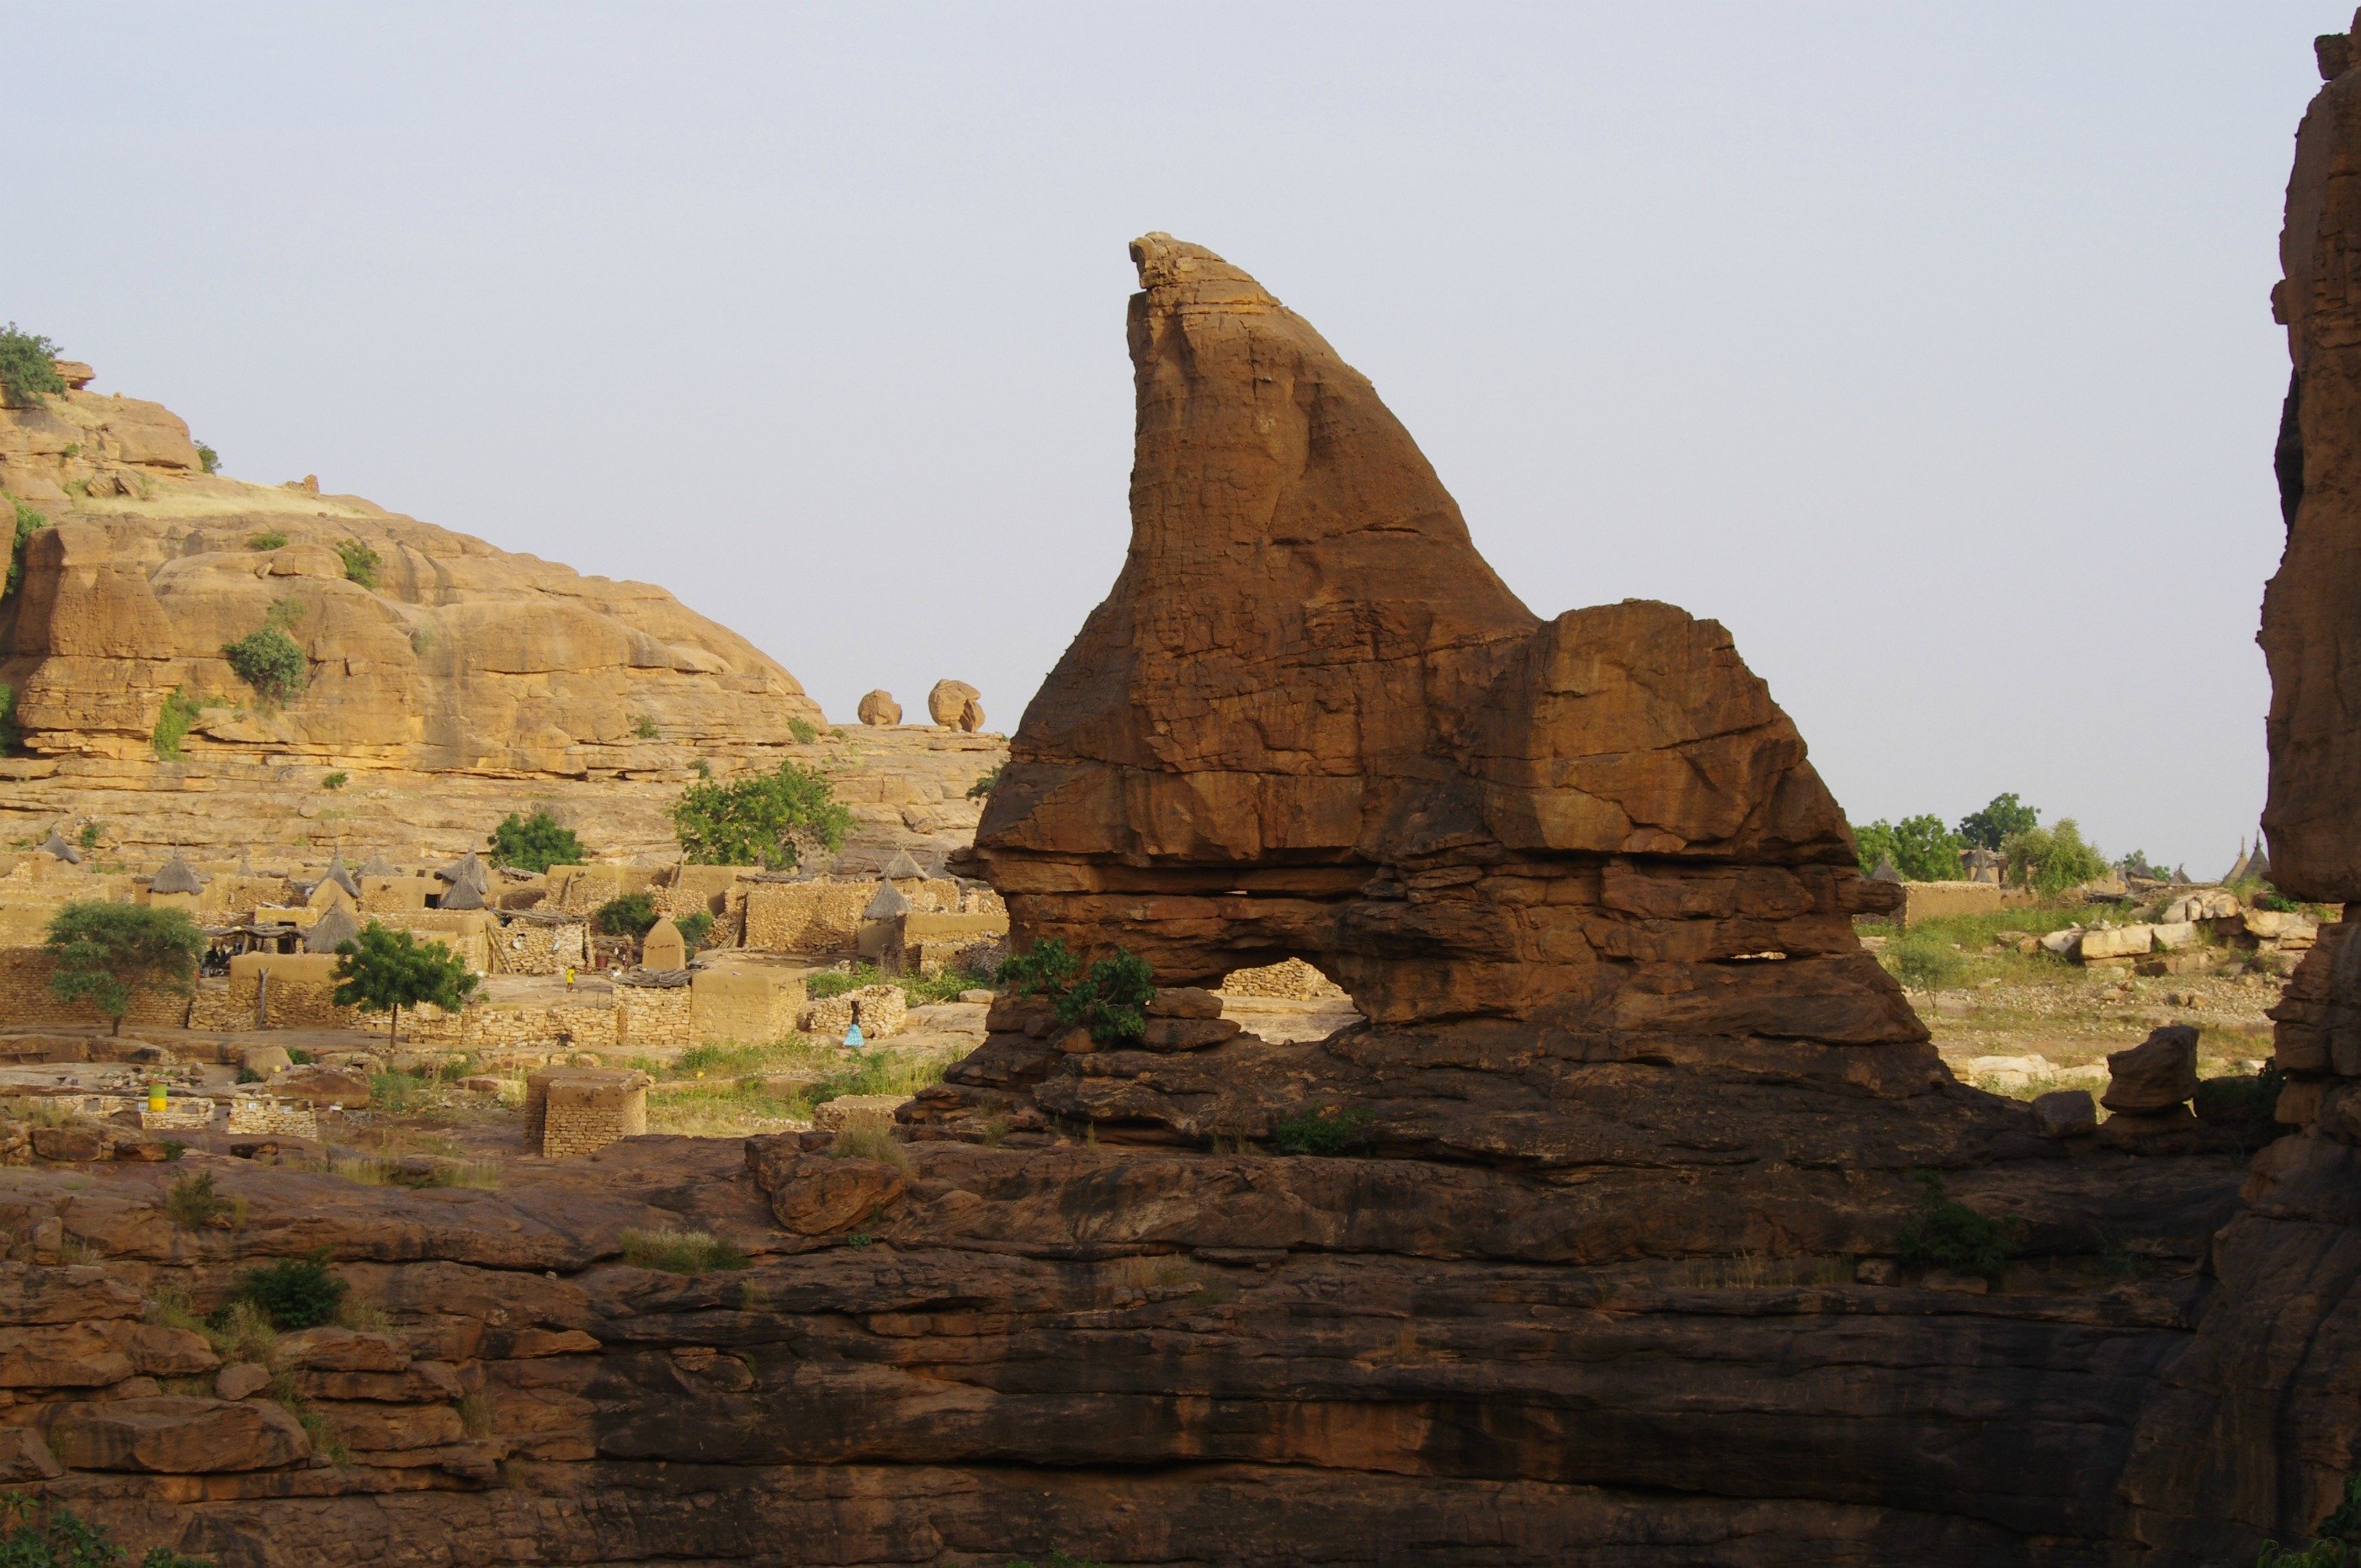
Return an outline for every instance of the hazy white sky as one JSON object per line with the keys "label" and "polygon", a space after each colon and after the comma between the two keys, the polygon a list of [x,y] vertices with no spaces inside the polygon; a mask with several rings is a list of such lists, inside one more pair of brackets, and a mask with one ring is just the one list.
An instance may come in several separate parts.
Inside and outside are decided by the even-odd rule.
{"label": "hazy white sky", "polygon": [[2316,83],[2310,38],[2350,18],[2336,4],[1380,5],[0,5],[12,71],[0,312],[98,366],[101,388],[166,401],[244,477],[299,477],[588,571],[656,581],[777,655],[838,719],[881,685],[915,714],[937,677],[970,679],[1005,729],[1115,573],[1127,538],[1126,240],[1155,227],[1208,245],[1253,271],[1375,380],[1461,501],[1479,546],[1536,612],[1652,596],[1721,620],[1794,717],[1852,818],[1963,813],[2010,789],[2099,840],[2218,874],[2260,810],[2267,681],[2252,631],[2282,540],[2268,464],[2287,361],[2267,304],[2292,129]]}

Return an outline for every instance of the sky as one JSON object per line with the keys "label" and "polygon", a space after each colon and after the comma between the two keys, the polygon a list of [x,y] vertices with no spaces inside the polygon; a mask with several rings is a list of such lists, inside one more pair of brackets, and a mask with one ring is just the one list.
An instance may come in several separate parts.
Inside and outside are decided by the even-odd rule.
{"label": "sky", "polygon": [[12,57],[82,66],[13,72],[0,317],[54,338],[108,389],[168,404],[244,478],[299,477],[587,572],[657,582],[779,658],[839,722],[875,686],[917,718],[936,679],[974,683],[995,729],[1008,729],[1122,563],[1132,408],[1123,327],[1131,236],[1156,228],[1209,246],[1256,274],[1374,381],[1460,501],[1478,548],[1537,613],[1650,597],[1719,620],[1795,720],[1851,819],[1965,814],[2008,790],[2121,852],[2224,872],[2262,806],[2267,677],[2253,631],[2283,540],[2269,462],[2288,362],[2267,303],[2293,130],[2318,82],[2310,40],[2349,21],[2334,4],[1229,5],[51,5],[0,0]]}

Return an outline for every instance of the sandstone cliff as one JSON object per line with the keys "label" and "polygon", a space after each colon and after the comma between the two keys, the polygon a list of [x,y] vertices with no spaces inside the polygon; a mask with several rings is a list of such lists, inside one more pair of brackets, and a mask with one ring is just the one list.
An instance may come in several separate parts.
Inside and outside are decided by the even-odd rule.
{"label": "sandstone cliff", "polygon": [[[955,848],[976,819],[963,790],[998,758],[994,741],[912,731],[836,744],[821,711],[785,669],[735,633],[690,611],[661,587],[586,576],[301,482],[270,487],[205,473],[185,423],[162,407],[81,387],[0,412],[0,488],[51,520],[24,540],[20,587],[0,603],[0,684],[11,688],[27,758],[0,761],[0,813],[28,839],[76,819],[104,822],[110,846],[141,853],[348,841],[402,854],[449,854],[467,849],[528,793],[570,811],[598,850],[666,852],[672,839],[661,813],[698,758],[727,771],[793,756],[842,775],[876,858],[903,847]],[[280,701],[239,678],[224,649],[269,625],[281,627],[302,652],[301,691]],[[193,712],[176,747],[156,743],[168,698]],[[357,781],[354,796],[332,797],[309,787],[337,772]]]}

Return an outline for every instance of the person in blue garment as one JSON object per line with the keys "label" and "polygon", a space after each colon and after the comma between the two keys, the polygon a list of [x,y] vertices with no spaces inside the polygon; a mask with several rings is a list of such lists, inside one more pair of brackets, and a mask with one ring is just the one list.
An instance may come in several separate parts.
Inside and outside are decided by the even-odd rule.
{"label": "person in blue garment", "polygon": [[858,1050],[864,1046],[864,1038],[861,1026],[861,1003],[855,999],[851,1004],[851,1018],[843,1042],[845,1048]]}

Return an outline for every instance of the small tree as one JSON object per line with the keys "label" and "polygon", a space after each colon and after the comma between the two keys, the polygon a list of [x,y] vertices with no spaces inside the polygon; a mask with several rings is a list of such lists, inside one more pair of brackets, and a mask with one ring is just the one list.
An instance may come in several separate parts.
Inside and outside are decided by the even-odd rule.
{"label": "small tree", "polygon": [[501,820],[488,839],[492,863],[541,873],[556,864],[584,864],[588,858],[576,833],[559,824],[545,808],[536,808],[529,817],[511,812]]}
{"label": "small tree", "polygon": [[818,773],[785,761],[773,773],[753,775],[726,783],[714,781],[701,761],[697,765],[699,779],[686,789],[670,812],[686,858],[694,864],[759,865],[774,871],[793,869],[807,848],[815,845],[831,851],[839,848],[851,825],[851,812],[833,800],[831,784]]}
{"label": "small tree", "polygon": [[23,500],[12,499],[14,516],[14,546],[9,555],[4,587],[0,585],[0,600],[13,597],[22,583],[27,548],[36,533],[49,525],[49,520]]}
{"label": "small tree", "polygon": [[1857,853],[1864,874],[1874,871],[1880,860],[1889,860],[1905,879],[1920,882],[1954,880],[1960,876],[1962,844],[1934,815],[1920,815],[1893,824],[1881,819],[1856,830]]}
{"label": "small tree", "polygon": [[2002,845],[2009,882],[2034,887],[2045,896],[2054,896],[2070,888],[2105,876],[2111,868],[2100,851],[2083,839],[2075,820],[2062,817],[2052,828],[2035,828],[2012,834]]}
{"label": "small tree", "polygon": [[593,924],[600,933],[610,936],[625,936],[637,939],[644,937],[660,917],[651,894],[642,891],[624,894],[601,905],[593,915]]}
{"label": "small tree", "polygon": [[123,1017],[141,991],[153,988],[190,992],[206,943],[202,930],[184,911],[94,901],[67,903],[50,921],[44,944],[54,964],[49,988],[62,1002],[85,1002],[111,1019],[113,1033],[119,1034]]}
{"label": "small tree", "polygon": [[1962,817],[1957,828],[1958,834],[1968,845],[1998,851],[2010,835],[2030,831],[2038,826],[2039,809],[2023,805],[2015,792],[1996,795],[1983,809]]}
{"label": "small tree", "polygon": [[68,389],[55,365],[59,345],[43,336],[22,332],[13,321],[0,330],[0,389],[8,403],[25,407],[42,396],[61,394]]}
{"label": "small tree", "polygon": [[437,942],[419,943],[411,932],[392,930],[374,920],[356,937],[338,944],[333,999],[336,1004],[390,1014],[389,1044],[397,1044],[400,1010],[429,1003],[446,1011],[458,1011],[476,993],[481,982],[456,951]]}

